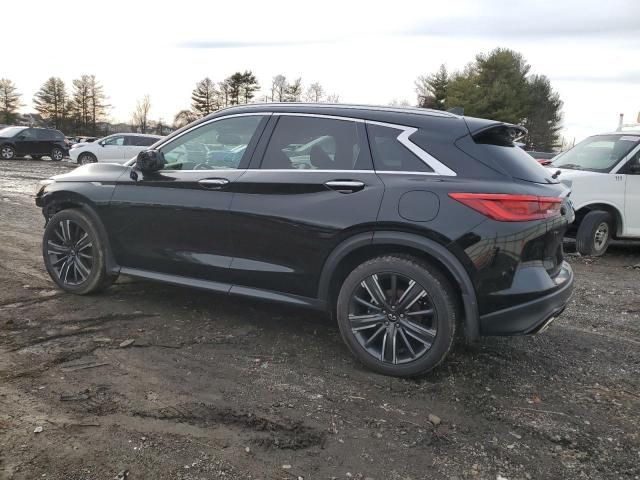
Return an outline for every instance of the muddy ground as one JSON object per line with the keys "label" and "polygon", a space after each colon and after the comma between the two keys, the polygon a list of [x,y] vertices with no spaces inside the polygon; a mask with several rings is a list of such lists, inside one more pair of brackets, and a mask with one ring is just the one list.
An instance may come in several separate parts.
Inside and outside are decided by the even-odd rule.
{"label": "muddy ground", "polygon": [[[43,220],[31,197],[36,180],[74,168],[71,164],[42,161],[0,161],[0,478],[15,479],[320,479],[640,479],[640,244],[615,245],[607,256],[597,259],[570,257],[577,275],[575,297],[563,316],[546,332],[534,337],[484,339],[469,347],[457,349],[436,372],[420,380],[399,380],[373,374],[355,362],[341,342],[337,327],[320,313],[122,278],[103,295],[81,297],[64,294],[54,288],[42,265],[40,246]],[[429,413],[442,419],[436,426],[428,420]]]}

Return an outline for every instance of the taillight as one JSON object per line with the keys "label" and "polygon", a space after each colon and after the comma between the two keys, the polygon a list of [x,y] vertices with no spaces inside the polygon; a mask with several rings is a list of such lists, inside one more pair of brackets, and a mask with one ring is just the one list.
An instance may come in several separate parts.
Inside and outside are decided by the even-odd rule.
{"label": "taillight", "polygon": [[531,195],[507,194],[467,193],[449,193],[450,197],[479,212],[495,220],[508,222],[527,221],[549,218],[556,216],[560,214],[561,204],[562,200],[557,197],[543,197]]}

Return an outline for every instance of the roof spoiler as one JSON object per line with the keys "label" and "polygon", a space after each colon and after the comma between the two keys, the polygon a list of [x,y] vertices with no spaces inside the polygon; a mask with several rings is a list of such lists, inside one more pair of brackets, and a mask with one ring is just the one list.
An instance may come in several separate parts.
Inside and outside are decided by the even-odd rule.
{"label": "roof spoiler", "polygon": [[471,133],[476,143],[490,144],[504,146],[513,146],[514,142],[526,135],[528,133],[527,129],[521,126],[507,123],[495,123],[481,128]]}

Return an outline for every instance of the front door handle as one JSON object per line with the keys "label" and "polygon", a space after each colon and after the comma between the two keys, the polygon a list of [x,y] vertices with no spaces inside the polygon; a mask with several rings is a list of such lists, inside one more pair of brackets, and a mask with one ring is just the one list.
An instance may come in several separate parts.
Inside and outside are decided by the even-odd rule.
{"label": "front door handle", "polygon": [[364,182],[353,180],[333,180],[325,183],[324,185],[333,190],[337,191],[341,193],[353,193],[362,190],[365,186]]}
{"label": "front door handle", "polygon": [[219,189],[223,187],[229,183],[229,180],[222,178],[210,178],[206,179],[198,180],[198,184],[202,187],[208,189]]}

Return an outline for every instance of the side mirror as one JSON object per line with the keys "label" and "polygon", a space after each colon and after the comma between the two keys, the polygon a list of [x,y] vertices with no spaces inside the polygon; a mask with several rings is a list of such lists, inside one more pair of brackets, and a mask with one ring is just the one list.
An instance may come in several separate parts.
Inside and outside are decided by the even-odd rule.
{"label": "side mirror", "polygon": [[152,172],[157,171],[163,168],[165,161],[163,156],[161,152],[157,150],[146,150],[139,153],[136,160],[136,166],[143,172]]}

